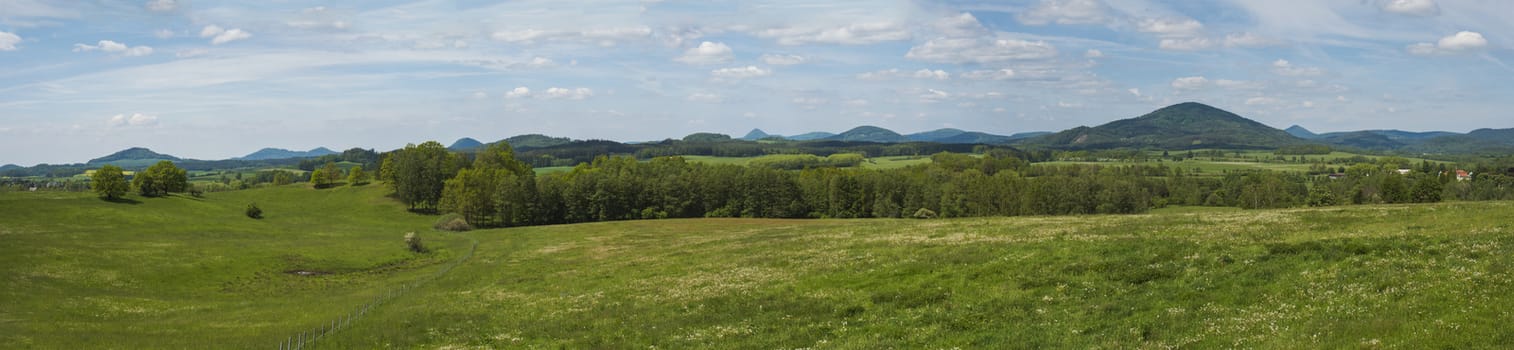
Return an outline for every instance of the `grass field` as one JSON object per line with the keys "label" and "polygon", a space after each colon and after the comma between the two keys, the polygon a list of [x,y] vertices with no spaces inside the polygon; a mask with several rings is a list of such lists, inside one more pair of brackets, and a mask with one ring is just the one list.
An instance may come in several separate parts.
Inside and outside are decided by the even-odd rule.
{"label": "grass field", "polygon": [[[6,287],[0,290],[0,343],[6,348],[228,348],[273,347],[274,337],[325,321],[370,300],[385,288],[416,279],[455,257],[466,239],[430,231],[431,217],[410,214],[375,187],[341,188],[317,191],[298,185],[277,188],[209,194],[203,200],[186,197],[156,198],[127,197],[135,203],[110,203],[82,193],[0,193],[0,276]],[[401,238],[408,231],[422,231],[436,249],[423,256],[407,252]],[[266,212],[263,220],[247,219],[242,209],[254,201]],[[302,276],[285,273],[294,270],[319,271],[330,275]]]}
{"label": "grass field", "polygon": [[[476,239],[478,253],[448,274],[377,310],[321,345],[332,348],[1162,348],[1494,348],[1514,342],[1510,304],[1514,302],[1514,222],[1514,203],[1499,202],[1254,211],[1207,208],[1167,208],[1148,215],[910,220],[786,220],[718,219],[639,221],[501,229],[447,235],[425,229],[434,217],[407,213],[374,186],[320,191],[291,187],[210,194],[205,198],[138,199],[142,204],[109,203],[80,194],[0,193],[0,265],[7,287],[0,294],[0,343],[19,348],[268,348],[290,332],[344,313],[388,287],[432,272]],[[401,249],[400,233],[423,229],[438,252],[416,256]],[[240,208],[255,199],[269,214],[262,222],[242,217]],[[292,269],[325,270],[334,274],[303,277],[282,273]]]}

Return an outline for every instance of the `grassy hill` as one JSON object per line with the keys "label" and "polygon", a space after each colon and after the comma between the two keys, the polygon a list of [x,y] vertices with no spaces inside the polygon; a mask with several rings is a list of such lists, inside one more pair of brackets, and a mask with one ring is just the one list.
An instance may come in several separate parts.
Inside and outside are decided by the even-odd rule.
{"label": "grassy hill", "polygon": [[[926,220],[782,220],[714,219],[639,221],[502,229],[443,235],[426,229],[434,217],[406,213],[377,186],[316,191],[300,186],[210,194],[207,198],[134,199],[140,204],[112,203],[73,193],[0,193],[0,279],[0,342],[19,348],[272,348],[285,336],[350,311],[391,287],[435,273],[477,239],[477,253],[449,273],[373,311],[319,346],[335,348],[1156,348],[1168,347],[1351,348],[1471,348],[1514,342],[1505,305],[1514,302],[1514,227],[1498,219],[1514,215],[1514,203],[1499,202],[1262,211],[1170,208],[1147,215]],[[437,250],[425,256],[404,252],[398,236],[407,231],[422,231]],[[265,209],[268,219],[243,218],[240,208],[253,200]],[[332,273],[310,276],[288,274],[293,269]]]}
{"label": "grassy hill", "polygon": [[1053,134],[1022,140],[1022,144],[1071,149],[1093,149],[1131,147],[1154,147],[1168,149],[1203,148],[1273,148],[1307,142],[1285,132],[1226,111],[1203,104],[1189,102],[1166,107],[1137,118],[1119,120],[1095,127],[1080,127]]}

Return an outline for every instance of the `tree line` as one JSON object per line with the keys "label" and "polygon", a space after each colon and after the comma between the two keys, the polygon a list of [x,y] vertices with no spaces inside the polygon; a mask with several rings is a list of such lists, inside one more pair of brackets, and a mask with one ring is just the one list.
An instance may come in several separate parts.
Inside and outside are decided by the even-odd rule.
{"label": "tree line", "polygon": [[680,157],[657,157],[645,162],[628,156],[600,156],[563,173],[539,175],[505,143],[494,144],[470,156],[447,151],[440,143],[428,142],[389,153],[382,161],[380,177],[394,189],[395,196],[415,210],[457,213],[473,226],[492,227],[639,219],[717,217],[796,218],[905,218],[923,210],[944,217],[1091,214],[1133,214],[1168,205],[1196,205],[1265,208],[1362,203],[1438,202],[1448,190],[1445,176],[1400,175],[1383,167],[1364,165],[1346,179],[1267,171],[1233,173],[1223,177],[1186,175],[1183,169],[1159,165],[1103,166],[1091,165],[1035,166],[1007,151],[991,151],[981,155],[941,153],[931,156],[932,163],[897,169],[877,170],[814,166],[795,171],[767,166],[742,166],[689,162]]}

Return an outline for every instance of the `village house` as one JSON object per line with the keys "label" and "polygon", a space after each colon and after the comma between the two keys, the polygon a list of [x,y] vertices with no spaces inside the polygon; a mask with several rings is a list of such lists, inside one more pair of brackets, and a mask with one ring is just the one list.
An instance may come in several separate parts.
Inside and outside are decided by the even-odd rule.
{"label": "village house", "polygon": [[1472,174],[1466,171],[1458,169],[1456,172],[1456,176],[1458,181],[1468,181],[1472,179]]}

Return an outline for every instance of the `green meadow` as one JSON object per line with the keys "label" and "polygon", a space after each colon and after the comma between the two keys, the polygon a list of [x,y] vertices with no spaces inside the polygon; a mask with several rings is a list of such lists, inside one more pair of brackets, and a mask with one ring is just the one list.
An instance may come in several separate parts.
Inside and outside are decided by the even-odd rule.
{"label": "green meadow", "polygon": [[[318,190],[295,185],[242,191],[109,202],[81,193],[0,193],[0,341],[6,348],[275,348],[284,337],[344,315],[393,288],[424,280],[460,258],[477,241],[476,253],[445,274],[383,304],[316,345],[320,348],[644,348],[874,349],[897,348],[1497,348],[1513,342],[1514,270],[1514,202],[1465,202],[1249,211],[1207,208],[1166,208],[1144,215],[992,218],[824,220],[715,219],[625,221],[445,233],[430,229],[436,217],[408,212],[379,185]],[[407,252],[401,236],[418,231],[431,249],[427,254]],[[265,211],[264,220],[247,219],[242,209],[254,201]]]}

